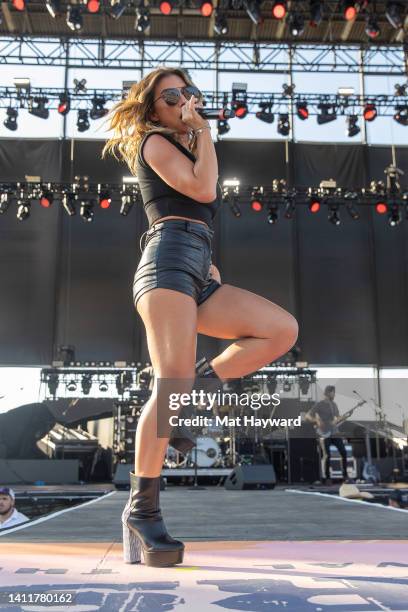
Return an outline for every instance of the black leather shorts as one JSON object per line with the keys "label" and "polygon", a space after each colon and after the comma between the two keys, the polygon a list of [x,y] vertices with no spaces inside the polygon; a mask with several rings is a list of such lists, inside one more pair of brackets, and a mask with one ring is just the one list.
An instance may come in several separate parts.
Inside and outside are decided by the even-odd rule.
{"label": "black leather shorts", "polygon": [[192,296],[198,305],[202,303],[215,291],[222,285],[210,277],[209,270],[211,262],[211,243],[214,232],[204,224],[186,220],[176,219],[170,219],[162,222],[156,222],[146,233],[146,240],[138,266],[135,274],[133,286],[133,296],[135,307],[140,297],[146,292],[155,288],[166,288],[175,290]]}

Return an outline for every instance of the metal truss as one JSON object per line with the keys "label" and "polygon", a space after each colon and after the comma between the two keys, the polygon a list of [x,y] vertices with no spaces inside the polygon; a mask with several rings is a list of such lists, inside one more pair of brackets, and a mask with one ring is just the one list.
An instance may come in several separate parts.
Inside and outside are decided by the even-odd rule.
{"label": "metal truss", "polygon": [[179,66],[192,70],[215,70],[219,72],[231,72],[277,74],[284,74],[300,72],[321,73],[361,73],[367,75],[395,75],[406,76],[408,72],[408,44],[377,46],[372,44],[350,45],[305,44],[259,43],[164,41],[126,40],[32,37],[24,36],[18,37],[0,36],[0,64],[16,65],[63,66],[67,68],[96,68],[113,69],[130,68],[144,72],[162,65]]}

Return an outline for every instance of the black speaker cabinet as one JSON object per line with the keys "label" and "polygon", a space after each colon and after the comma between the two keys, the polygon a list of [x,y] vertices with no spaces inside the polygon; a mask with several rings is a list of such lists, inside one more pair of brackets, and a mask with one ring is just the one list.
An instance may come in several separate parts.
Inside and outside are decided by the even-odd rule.
{"label": "black speaker cabinet", "polygon": [[276,477],[273,465],[266,464],[268,465],[239,465],[235,467],[226,479],[224,486],[228,490],[243,490],[261,488],[274,489],[276,482]]}
{"label": "black speaker cabinet", "polygon": [[[134,468],[134,464],[117,464],[113,482],[118,490],[130,490],[130,472],[133,472]],[[160,480],[160,490],[165,490],[166,484],[164,479],[161,475]]]}

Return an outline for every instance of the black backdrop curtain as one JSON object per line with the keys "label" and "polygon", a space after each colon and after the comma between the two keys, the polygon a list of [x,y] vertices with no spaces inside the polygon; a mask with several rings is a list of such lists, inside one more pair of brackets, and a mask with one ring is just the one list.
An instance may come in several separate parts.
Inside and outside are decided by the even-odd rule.
{"label": "black backdrop curtain", "polygon": [[[291,221],[281,218],[271,227],[266,221],[267,212],[254,214],[247,205],[238,220],[231,213],[227,204],[222,207],[216,220],[213,259],[220,269],[223,281],[257,293],[283,306],[299,318],[302,359],[321,364],[377,364],[387,366],[408,366],[408,262],[407,221],[393,229],[370,209],[360,210],[361,218],[358,222],[343,214],[340,228],[328,223],[326,209],[313,216],[302,206]],[[50,363],[59,344],[74,344],[78,359],[146,361],[148,357],[143,326],[132,305],[131,288],[134,271],[140,258],[139,238],[147,226],[143,211],[134,207],[128,217],[120,217],[118,201],[105,211],[97,210],[93,224],[86,224],[77,216],[69,219],[57,201],[48,211],[34,204],[30,219],[18,223],[13,205],[0,219],[0,363],[4,365],[44,365]],[[334,178],[341,187],[358,188],[369,184],[371,179],[384,180],[384,168],[391,163],[390,147],[272,142],[224,141],[216,144],[221,179],[237,177],[244,184],[270,184],[274,178],[285,178],[292,184],[301,186],[318,185],[322,179]],[[23,180],[26,175],[39,175],[45,181],[66,181],[77,175],[87,175],[92,182],[119,182],[129,173],[126,167],[112,159],[100,160],[103,142],[97,141],[61,141],[0,139],[0,182]],[[212,355],[228,343],[200,336],[197,353]],[[406,172],[401,183],[408,185],[408,147],[396,149],[397,165]]]}

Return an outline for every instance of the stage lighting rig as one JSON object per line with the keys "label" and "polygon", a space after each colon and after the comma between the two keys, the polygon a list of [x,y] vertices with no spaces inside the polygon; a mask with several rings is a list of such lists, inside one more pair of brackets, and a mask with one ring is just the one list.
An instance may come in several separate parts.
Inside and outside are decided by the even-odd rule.
{"label": "stage lighting rig", "polygon": [[108,113],[108,109],[105,108],[106,99],[102,96],[95,96],[92,100],[92,108],[90,111],[90,117],[93,121],[104,117]]}
{"label": "stage lighting rig", "polygon": [[366,22],[365,31],[367,35],[370,39],[377,39],[381,32],[378,24],[378,21],[375,15],[368,15],[366,19]]}
{"label": "stage lighting rig", "polygon": [[83,132],[88,130],[90,127],[90,125],[88,117],[88,110],[86,109],[80,109],[78,110],[77,121],[77,128],[79,132]]}
{"label": "stage lighting rig", "polygon": [[73,82],[74,82],[74,91],[75,95],[87,94],[87,90],[86,86],[87,80],[84,78],[80,80],[79,80],[75,78]]}
{"label": "stage lighting rig", "polygon": [[360,217],[360,215],[354,203],[357,199],[358,197],[358,193],[353,191],[346,191],[344,194],[344,198],[346,206],[347,211],[352,219],[357,221]]}
{"label": "stage lighting rig", "polygon": [[263,203],[264,197],[264,191],[263,186],[259,187],[254,187],[251,194],[251,200],[250,204],[251,208],[254,212],[258,212],[262,211],[264,202]]}
{"label": "stage lighting rig", "polygon": [[89,395],[90,391],[92,387],[92,375],[90,374],[83,374],[81,382],[81,387],[83,395]]}
{"label": "stage lighting rig", "polygon": [[235,178],[231,179],[225,179],[223,182],[222,197],[223,201],[228,203],[233,214],[237,218],[241,216],[241,210],[238,202],[239,198],[240,186],[240,181]]}
{"label": "stage lighting rig", "polygon": [[126,0],[111,0],[110,4],[110,8],[108,10],[109,13],[112,18],[116,20],[120,18],[123,14],[126,8]]}
{"label": "stage lighting rig", "polygon": [[377,109],[375,104],[373,103],[367,103],[364,108],[363,113],[364,120],[368,122],[374,121],[374,120],[377,116]]}
{"label": "stage lighting rig", "polygon": [[163,15],[167,15],[166,16],[171,14],[173,9],[173,1],[171,0],[161,0],[159,6],[160,11]]}
{"label": "stage lighting rig", "polygon": [[299,101],[301,102],[297,102],[296,107],[297,111],[297,115],[299,119],[304,120],[308,119],[309,115],[309,112],[307,104],[305,101]]}
{"label": "stage lighting rig", "polygon": [[61,13],[61,4],[60,0],[46,0],[46,7],[51,17],[55,18],[55,17],[60,15]]}
{"label": "stage lighting rig", "polygon": [[347,124],[346,135],[348,135],[348,137],[353,137],[359,133],[360,133],[361,129],[358,125],[358,116],[353,114],[354,115],[351,115],[347,116],[346,120]]}
{"label": "stage lighting rig", "polygon": [[28,112],[32,115],[36,117],[44,119],[48,119],[49,115],[49,109],[45,107],[48,102],[48,97],[35,97],[33,98],[29,98],[28,103]]}
{"label": "stage lighting rig", "polygon": [[247,83],[232,83],[232,96],[231,107],[234,111],[237,118],[242,119],[246,116],[248,112],[247,99]]}
{"label": "stage lighting rig", "polygon": [[395,121],[404,126],[408,126],[408,105],[397,105],[395,108],[394,119]]}
{"label": "stage lighting rig", "polygon": [[243,0],[243,6],[247,13],[250,18],[255,25],[260,25],[263,21],[261,14],[261,4],[260,0]]}
{"label": "stage lighting rig", "polygon": [[69,392],[75,392],[77,389],[77,385],[75,379],[71,379],[71,380],[67,382],[66,387]]}
{"label": "stage lighting rig", "polygon": [[389,22],[393,28],[398,29],[403,28],[404,17],[403,19],[404,11],[404,6],[401,2],[389,1],[387,3],[386,10],[385,14]]}
{"label": "stage lighting rig", "polygon": [[342,5],[342,10],[344,19],[348,21],[354,20],[357,14],[357,2],[354,0],[343,0]]}
{"label": "stage lighting rig", "polygon": [[4,191],[4,192],[0,194],[0,214],[4,214],[8,209],[10,205],[10,194],[6,191]]}
{"label": "stage lighting rig", "polygon": [[18,114],[18,110],[12,107],[8,107],[6,112],[7,116],[3,123],[3,124],[8,130],[12,131],[16,131],[18,127],[17,122]]}
{"label": "stage lighting rig", "polygon": [[268,124],[272,124],[274,120],[274,114],[272,111],[273,102],[273,98],[269,101],[263,101],[259,102],[259,107],[261,110],[256,112],[256,117],[263,122]]}
{"label": "stage lighting rig", "polygon": [[290,32],[293,37],[297,37],[301,35],[304,31],[305,27],[305,21],[301,13],[296,12],[292,12],[289,14],[288,23]]}
{"label": "stage lighting rig", "polygon": [[212,15],[213,11],[214,8],[211,0],[201,0],[200,3],[200,11],[201,15],[205,17],[209,17]]}
{"label": "stage lighting rig", "polygon": [[295,211],[295,193],[291,194],[287,194],[289,195],[285,197],[285,204],[283,216],[285,218],[289,220],[293,218]]}
{"label": "stage lighting rig", "polygon": [[83,18],[81,9],[81,5],[69,5],[67,9],[66,23],[69,28],[74,31],[80,31],[83,26]]}
{"label": "stage lighting rig", "polygon": [[98,184],[99,205],[101,209],[107,209],[111,206],[112,198],[110,192],[106,189],[100,184]]}
{"label": "stage lighting rig", "polygon": [[51,373],[47,375],[47,384],[50,395],[54,397],[55,398],[59,384],[59,381],[58,374],[54,373]]}
{"label": "stage lighting rig", "polygon": [[222,136],[223,135],[229,132],[231,128],[227,120],[218,120],[217,123],[217,130],[218,134]]}
{"label": "stage lighting rig", "polygon": [[311,213],[314,214],[318,213],[320,210],[322,202],[320,197],[312,193],[312,188],[308,188],[309,199],[308,208]]}
{"label": "stage lighting rig", "polygon": [[284,96],[289,98],[293,96],[295,89],[295,85],[293,84],[283,84],[282,87],[283,94]]}
{"label": "stage lighting rig", "polygon": [[100,9],[100,0],[87,0],[87,2],[86,4],[88,12],[94,14],[98,13]]}
{"label": "stage lighting rig", "polygon": [[279,207],[277,203],[270,203],[268,209],[268,215],[267,220],[268,224],[273,225],[277,223],[278,222],[279,214]]}
{"label": "stage lighting rig", "polygon": [[317,27],[321,23],[323,16],[323,2],[320,0],[310,0],[310,19],[309,24],[313,27]]}
{"label": "stage lighting rig", "polygon": [[54,198],[54,196],[51,190],[51,184],[48,184],[47,187],[43,188],[40,195],[39,200],[40,205],[44,208],[50,208],[53,202]]}
{"label": "stage lighting rig", "polygon": [[94,205],[93,201],[89,200],[82,200],[80,206],[80,215],[82,219],[86,222],[92,222],[94,217]]}
{"label": "stage lighting rig", "polygon": [[402,219],[400,207],[398,204],[393,204],[390,208],[388,215],[388,223],[391,227],[395,227],[400,224],[400,223]]}
{"label": "stage lighting rig", "polygon": [[99,387],[100,392],[107,392],[109,388],[109,386],[106,380],[104,379],[100,382]]}
{"label": "stage lighting rig", "polygon": [[228,24],[227,20],[225,16],[220,14],[217,12],[214,23],[214,32],[218,35],[223,35],[223,36],[228,34]]}
{"label": "stage lighting rig", "polygon": [[277,132],[282,135],[285,136],[289,135],[290,130],[290,126],[289,115],[286,113],[280,113],[278,117]]}
{"label": "stage lighting rig", "polygon": [[272,16],[277,19],[281,20],[286,16],[287,10],[287,2],[282,0],[282,1],[277,0],[279,1],[275,1],[272,7]]}
{"label": "stage lighting rig", "polygon": [[334,225],[339,226],[341,222],[340,218],[339,209],[339,205],[335,203],[329,203],[328,208],[329,209],[328,214],[328,221]]}
{"label": "stage lighting rig", "polygon": [[388,207],[387,203],[383,201],[380,201],[376,203],[375,208],[377,213],[381,215],[382,215],[388,212]]}
{"label": "stage lighting rig", "polygon": [[395,84],[394,87],[394,95],[397,97],[404,97],[408,94],[407,93],[408,84]]}
{"label": "stage lighting rig", "polygon": [[68,114],[70,110],[70,98],[68,94],[64,93],[59,96],[59,101],[57,109],[59,114],[64,116]]}
{"label": "stage lighting rig", "polygon": [[322,102],[318,104],[319,113],[317,117],[317,121],[318,125],[322,125],[330,122],[336,120],[337,117],[335,104]]}
{"label": "stage lighting rig", "polygon": [[74,193],[70,192],[64,192],[62,196],[62,203],[63,207],[69,216],[73,216],[76,215],[76,208],[75,206],[76,196]]}
{"label": "stage lighting rig", "polygon": [[18,199],[17,204],[17,218],[19,221],[23,221],[29,218],[31,211],[31,204],[29,200],[27,199]]}
{"label": "stage lighting rig", "polygon": [[25,0],[12,0],[12,4],[15,9],[19,11],[24,11],[26,7],[26,3]]}
{"label": "stage lighting rig", "polygon": [[150,26],[150,11],[146,7],[142,6],[136,9],[136,16],[135,27],[136,31],[140,33],[144,33]]}

